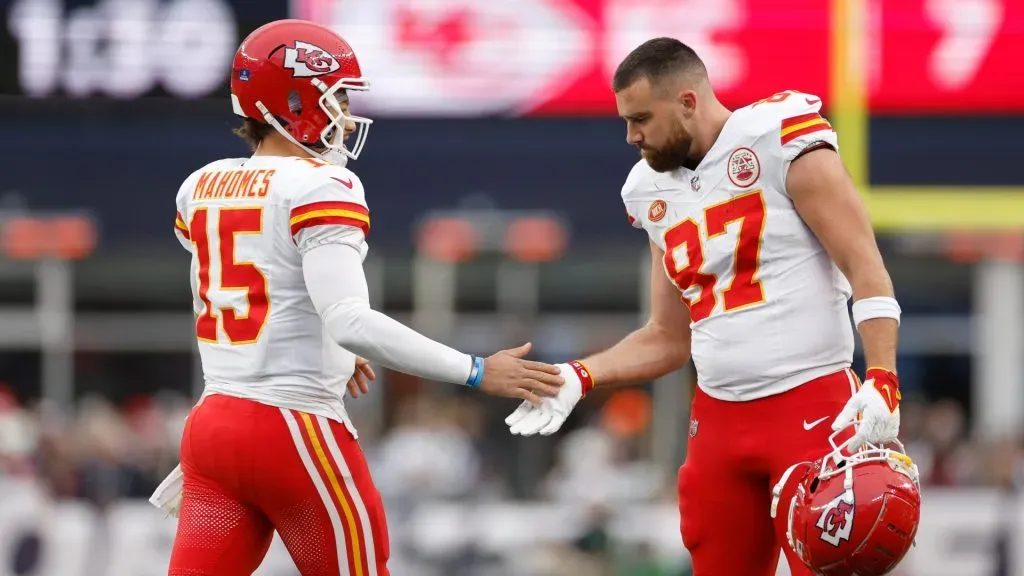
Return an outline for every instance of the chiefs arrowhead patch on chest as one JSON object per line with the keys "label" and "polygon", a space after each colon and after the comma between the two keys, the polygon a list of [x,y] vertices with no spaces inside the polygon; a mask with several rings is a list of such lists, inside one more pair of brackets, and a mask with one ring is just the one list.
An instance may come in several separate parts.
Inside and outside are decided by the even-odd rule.
{"label": "chiefs arrowhead patch on chest", "polygon": [[731,182],[737,187],[744,188],[751,186],[757,181],[760,175],[760,166],[758,158],[754,151],[748,148],[742,147],[733,151],[729,158],[727,165],[728,175]]}

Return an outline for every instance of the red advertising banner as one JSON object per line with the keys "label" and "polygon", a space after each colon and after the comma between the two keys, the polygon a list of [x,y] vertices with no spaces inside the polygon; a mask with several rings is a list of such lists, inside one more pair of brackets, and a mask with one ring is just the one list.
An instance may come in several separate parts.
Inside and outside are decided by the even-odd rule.
{"label": "red advertising banner", "polygon": [[1024,0],[900,0],[879,2],[884,8],[875,12],[876,23],[868,46],[873,55],[869,62],[869,80],[872,109],[887,113],[903,113],[919,111],[958,113],[1024,111]]}
{"label": "red advertising banner", "polygon": [[[294,15],[330,23],[353,43],[374,86],[366,105],[378,111],[395,114],[440,114],[471,115],[508,112],[539,115],[615,114],[610,76],[629,50],[650,37],[672,35],[692,45],[707,62],[716,91],[729,105],[742,105],[784,89],[797,89],[829,98],[830,2],[823,0],[518,0],[509,3],[490,0],[293,0]],[[869,92],[873,112],[886,114],[1024,112],[1024,0],[864,0]]]}

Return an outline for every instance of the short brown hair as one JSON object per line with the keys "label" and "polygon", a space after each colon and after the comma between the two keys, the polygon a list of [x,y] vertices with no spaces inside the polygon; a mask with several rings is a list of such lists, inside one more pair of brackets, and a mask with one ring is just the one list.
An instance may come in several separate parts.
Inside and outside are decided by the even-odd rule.
{"label": "short brown hair", "polygon": [[706,68],[703,62],[692,48],[676,39],[667,37],[659,37],[647,41],[631,51],[616,69],[613,79],[613,91],[618,92],[628,87],[645,77],[652,83],[675,74],[697,72],[706,75]]}
{"label": "short brown hair", "polygon": [[246,118],[241,126],[234,130],[234,134],[244,140],[254,152],[265,138],[274,131],[273,126],[250,118]]}

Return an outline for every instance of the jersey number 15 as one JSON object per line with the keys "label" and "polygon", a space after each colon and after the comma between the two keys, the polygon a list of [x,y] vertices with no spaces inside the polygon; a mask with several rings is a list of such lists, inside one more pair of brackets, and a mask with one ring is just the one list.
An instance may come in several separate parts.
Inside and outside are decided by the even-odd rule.
{"label": "jersey number 15", "polygon": [[[224,334],[230,344],[247,344],[257,341],[269,315],[269,300],[266,276],[251,262],[240,262],[236,260],[236,237],[241,234],[262,234],[263,207],[230,208],[216,208],[216,228],[210,232],[210,208],[200,208],[195,211],[189,223],[189,236],[196,249],[195,253],[199,263],[198,278],[198,294],[205,308],[196,319],[196,332],[198,340],[214,343],[218,343],[218,316]],[[249,311],[239,315],[233,306],[219,301],[216,307],[210,298],[211,276],[219,277],[219,290],[245,291]],[[214,253],[210,241],[211,233],[217,237],[219,249]]]}

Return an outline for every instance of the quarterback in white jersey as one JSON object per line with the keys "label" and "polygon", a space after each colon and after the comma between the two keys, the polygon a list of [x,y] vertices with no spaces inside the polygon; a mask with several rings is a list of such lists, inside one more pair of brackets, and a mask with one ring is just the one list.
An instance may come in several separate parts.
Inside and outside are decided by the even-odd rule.
{"label": "quarterback in white jersey", "polygon": [[[627,126],[627,139],[643,156],[630,172],[621,193],[631,224],[649,235],[652,259],[650,322],[604,352],[559,365],[568,381],[557,396],[537,406],[525,402],[506,421],[514,434],[551,434],[558,430],[577,402],[593,387],[649,382],[683,366],[692,356],[699,380],[691,408],[687,456],[678,476],[682,539],[691,554],[695,576],[773,576],[789,527],[769,516],[773,489],[794,463],[825,457],[832,439],[851,452],[866,444],[896,440],[899,423],[899,392],[895,364],[899,310],[864,207],[840,159],[835,131],[820,113],[822,100],[813,95],[787,90],[732,112],[716,99],[702,61],[691,48],[672,38],[657,38],[637,47],[620,65],[613,80],[618,109]],[[899,545],[876,540],[887,535],[870,533],[863,542],[848,542],[852,533],[831,521],[815,528],[820,537],[864,554],[880,554],[878,562],[899,562]],[[850,369],[854,346],[848,300],[853,296],[853,319],[860,333],[869,369],[863,387]],[[792,575],[841,574],[807,562],[793,546],[785,546]]]}
{"label": "quarterback in white jersey", "polygon": [[187,418],[181,449],[181,464],[151,499],[156,505],[180,516],[169,572],[170,576],[249,575],[261,562],[274,531],[279,533],[301,574],[385,576],[389,551],[385,513],[342,402],[347,385],[364,358],[406,373],[538,403],[556,393],[564,380],[557,367],[524,359],[529,344],[484,358],[462,353],[422,335],[371,308],[362,264],[367,253],[370,213],[361,181],[345,164],[360,153],[371,121],[349,114],[348,92],[369,89],[351,47],[332,30],[307,22],[284,19],[254,30],[237,51],[231,73],[233,110],[245,123],[239,132],[254,149],[251,157],[215,161],[187,177],[176,197],[175,234],[192,256],[191,272],[196,328],[205,381],[204,395]]}
{"label": "quarterback in white jersey", "polygon": [[348,423],[343,401],[347,381],[354,375],[356,356],[337,342],[353,336],[344,330],[335,335],[326,332],[306,286],[303,258],[314,247],[330,244],[348,247],[360,261],[366,256],[370,220],[361,183],[350,170],[317,158],[274,156],[257,156],[212,162],[187,178],[177,194],[176,236],[193,255],[196,332],[205,380],[204,394],[223,394],[282,406]]}

